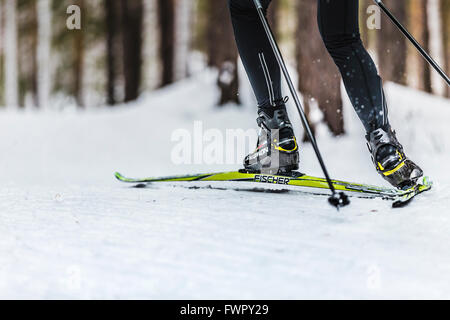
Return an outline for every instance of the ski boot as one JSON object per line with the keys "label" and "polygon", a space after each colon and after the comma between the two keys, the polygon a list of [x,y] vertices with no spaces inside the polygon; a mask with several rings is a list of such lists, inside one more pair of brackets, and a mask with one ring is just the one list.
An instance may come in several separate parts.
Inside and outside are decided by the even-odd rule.
{"label": "ski boot", "polygon": [[258,116],[257,122],[260,129],[258,137],[258,142],[256,150],[247,156],[244,161],[244,167],[246,172],[286,175],[299,168],[299,156],[298,145],[294,133],[293,128],[288,117],[285,105],[276,107],[260,108],[258,112]]}
{"label": "ski boot", "polygon": [[374,163],[379,174],[387,181],[396,188],[404,190],[408,189],[417,184],[418,179],[422,177],[423,173],[422,169],[413,162],[407,158],[404,152],[403,147],[396,138],[396,132],[392,130],[390,126],[378,129],[366,135],[368,148],[372,155],[372,160]]}

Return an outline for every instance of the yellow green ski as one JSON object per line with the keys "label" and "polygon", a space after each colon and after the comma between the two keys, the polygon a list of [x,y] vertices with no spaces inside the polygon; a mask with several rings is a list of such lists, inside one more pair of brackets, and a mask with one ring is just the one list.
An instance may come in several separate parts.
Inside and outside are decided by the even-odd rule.
{"label": "yellow green ski", "polygon": [[[235,171],[228,172],[201,174],[178,176],[158,177],[139,179],[128,178],[118,173],[114,175],[119,181],[132,184],[141,185],[145,185],[154,183],[169,182],[247,182],[270,185],[288,186],[301,187],[302,189],[329,189],[326,179],[307,175],[295,172],[285,176],[279,175],[252,173]],[[336,190],[350,193],[357,196],[368,198],[381,198],[393,201],[393,207],[401,207],[409,203],[415,196],[432,188],[432,183],[426,176],[422,182],[407,190],[402,190],[365,184],[348,182],[337,180],[332,180],[333,185]]]}

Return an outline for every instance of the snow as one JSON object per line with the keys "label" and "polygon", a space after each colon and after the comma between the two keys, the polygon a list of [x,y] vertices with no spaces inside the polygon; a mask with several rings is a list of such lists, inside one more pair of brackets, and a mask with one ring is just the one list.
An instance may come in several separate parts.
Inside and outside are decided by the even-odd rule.
{"label": "snow", "polygon": [[[418,198],[408,208],[395,210],[382,200],[352,199],[352,205],[338,212],[327,204],[326,198],[300,195],[295,193],[275,194],[211,190],[195,190],[168,185],[143,189],[133,189],[114,180],[113,174],[116,170],[133,177],[230,170],[239,168],[239,164],[176,165],[171,162],[172,134],[177,129],[193,130],[195,120],[203,120],[204,129],[250,129],[255,127],[255,110],[251,104],[242,107],[230,106],[219,109],[212,107],[218,98],[215,87],[216,73],[207,71],[165,89],[144,95],[134,104],[85,112],[68,111],[60,113],[0,110],[0,137],[2,180],[0,191],[0,298],[97,298],[197,299],[402,298],[450,298],[450,220],[449,215],[450,175],[446,167],[450,160],[449,101],[392,84],[386,86],[392,122],[410,157],[417,161],[435,181],[434,190]],[[363,130],[347,100],[345,110],[348,135],[333,139],[320,127],[318,141],[332,176],[336,178],[386,185],[374,171],[364,141]],[[311,174],[321,175],[310,146],[303,146],[301,154],[302,170]],[[298,124],[298,118],[291,112],[293,120]]]}

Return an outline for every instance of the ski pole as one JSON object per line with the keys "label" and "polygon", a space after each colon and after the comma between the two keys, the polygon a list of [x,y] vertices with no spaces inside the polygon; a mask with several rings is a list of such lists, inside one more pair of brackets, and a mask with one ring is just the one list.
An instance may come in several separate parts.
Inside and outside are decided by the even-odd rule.
{"label": "ski pole", "polygon": [[407,30],[391,12],[387,8],[381,0],[374,0],[375,2],[390,19],[398,28],[403,34],[415,47],[427,61],[441,76],[447,83],[450,87],[450,80],[448,76],[444,71],[438,64],[425,50],[411,34]]}
{"label": "ski pole", "polygon": [[347,196],[343,192],[338,194],[335,189],[319,149],[315,138],[313,134],[308,120],[305,114],[304,110],[290,76],[284,60],[265,15],[263,6],[259,0],[253,0],[259,16],[278,63],[283,73],[296,106],[306,132],[310,140],[315,152],[332,194],[332,195],[329,199],[329,203],[338,208],[348,205],[350,202]]}

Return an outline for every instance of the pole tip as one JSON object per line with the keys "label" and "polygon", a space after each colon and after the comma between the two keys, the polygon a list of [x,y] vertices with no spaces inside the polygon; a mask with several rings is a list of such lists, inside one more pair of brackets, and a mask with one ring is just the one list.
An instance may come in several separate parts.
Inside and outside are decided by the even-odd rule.
{"label": "pole tip", "polygon": [[342,207],[348,206],[350,203],[349,197],[344,193],[342,192],[340,193],[336,193],[329,198],[329,202],[330,204],[338,209]]}

